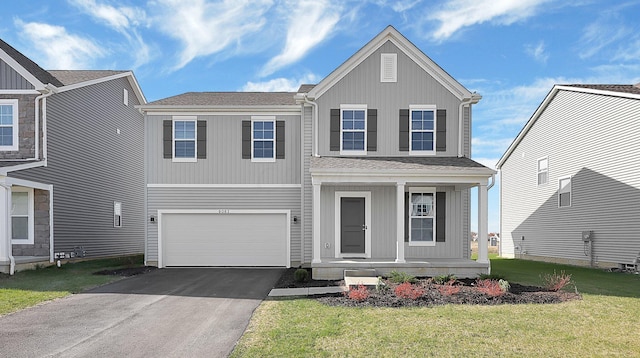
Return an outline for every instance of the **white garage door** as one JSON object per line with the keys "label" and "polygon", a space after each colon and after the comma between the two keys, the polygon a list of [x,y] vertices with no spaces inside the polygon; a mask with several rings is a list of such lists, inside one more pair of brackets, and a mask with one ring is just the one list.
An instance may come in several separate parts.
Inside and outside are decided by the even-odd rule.
{"label": "white garage door", "polygon": [[161,243],[163,250],[163,266],[288,266],[287,247],[288,220],[286,214],[280,213],[164,213],[162,217],[161,232]]}

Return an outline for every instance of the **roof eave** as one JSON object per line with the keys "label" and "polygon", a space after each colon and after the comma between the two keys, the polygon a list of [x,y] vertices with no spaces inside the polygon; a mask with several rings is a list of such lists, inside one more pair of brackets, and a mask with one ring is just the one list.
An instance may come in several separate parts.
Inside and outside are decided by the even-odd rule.
{"label": "roof eave", "polygon": [[135,107],[145,112],[155,112],[178,111],[189,112],[210,111],[215,112],[222,111],[229,112],[252,111],[275,111],[296,112],[300,112],[300,105],[139,105]]}

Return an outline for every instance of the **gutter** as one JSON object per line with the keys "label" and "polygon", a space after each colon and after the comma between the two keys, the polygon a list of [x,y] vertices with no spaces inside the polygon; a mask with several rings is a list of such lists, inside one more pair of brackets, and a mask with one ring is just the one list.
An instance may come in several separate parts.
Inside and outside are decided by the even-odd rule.
{"label": "gutter", "polygon": [[309,98],[307,94],[296,94],[295,99],[300,102],[311,105],[314,110],[312,118],[313,126],[313,151],[312,155],[315,157],[319,157],[318,146],[318,136],[319,138],[318,129],[318,106],[316,102],[315,103],[315,98]]}

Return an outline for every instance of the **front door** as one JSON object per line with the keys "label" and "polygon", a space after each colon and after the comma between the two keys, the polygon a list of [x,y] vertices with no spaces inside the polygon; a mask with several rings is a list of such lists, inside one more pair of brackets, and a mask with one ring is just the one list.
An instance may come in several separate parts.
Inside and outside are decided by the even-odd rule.
{"label": "front door", "polygon": [[341,254],[356,254],[360,255],[365,254],[366,250],[365,237],[366,232],[365,209],[365,197],[342,197],[340,200],[340,219],[341,227],[340,231],[341,245]]}

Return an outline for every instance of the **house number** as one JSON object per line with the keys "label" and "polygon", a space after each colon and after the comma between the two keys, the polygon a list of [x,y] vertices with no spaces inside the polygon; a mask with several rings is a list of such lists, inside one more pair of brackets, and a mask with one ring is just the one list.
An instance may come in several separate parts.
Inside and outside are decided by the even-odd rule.
{"label": "house number", "polygon": [[222,214],[227,214],[231,211],[228,209],[219,209],[219,213]]}

